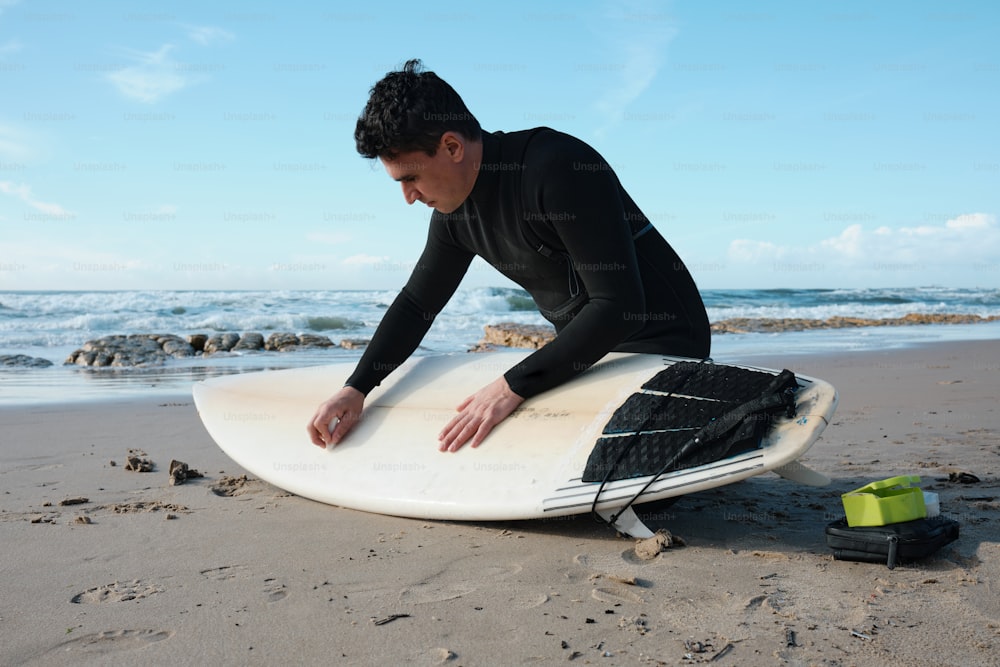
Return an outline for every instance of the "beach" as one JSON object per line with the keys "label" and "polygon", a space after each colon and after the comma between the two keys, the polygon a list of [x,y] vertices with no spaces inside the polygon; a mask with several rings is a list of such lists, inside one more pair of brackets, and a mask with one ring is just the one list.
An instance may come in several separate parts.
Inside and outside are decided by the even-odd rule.
{"label": "beach", "polygon": [[[652,528],[665,528],[685,542],[646,561],[635,556],[635,540],[619,536],[587,515],[561,520],[490,523],[447,522],[394,518],[327,506],[288,494],[246,474],[215,445],[199,421],[189,394],[0,407],[0,541],[3,545],[0,606],[0,663],[13,665],[340,664],[516,665],[558,663],[614,665],[759,664],[816,665],[995,665],[1000,636],[1000,535],[997,510],[1000,505],[1000,341],[974,340],[924,344],[901,349],[753,357],[755,366],[782,367],[828,380],[839,389],[841,406],[805,462],[834,479],[828,488],[803,487],[770,474],[639,512]],[[823,527],[843,514],[839,495],[872,481],[903,474],[920,474],[923,488],[940,494],[942,514],[959,520],[962,536],[930,557],[889,569],[884,565],[833,560]],[[181,460],[205,476],[170,486],[169,461]],[[130,455],[156,462],[151,473],[125,469]]]}

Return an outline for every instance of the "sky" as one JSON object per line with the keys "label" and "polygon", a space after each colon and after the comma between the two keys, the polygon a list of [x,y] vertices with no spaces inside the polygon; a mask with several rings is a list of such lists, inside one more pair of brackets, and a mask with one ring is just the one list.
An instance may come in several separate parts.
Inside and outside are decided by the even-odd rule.
{"label": "sky", "polygon": [[[511,131],[544,125],[568,132],[591,144],[607,159],[630,194],[681,256],[701,288],[1000,287],[1000,49],[996,40],[1000,3],[920,1],[734,2],[583,0],[571,3],[367,2],[363,3],[189,2],[152,3],[0,0],[0,290],[129,289],[392,289],[401,287],[423,246],[430,211],[419,203],[411,207],[378,162],[356,155],[353,128],[374,81],[414,57],[454,86],[487,131]],[[485,263],[473,263],[465,286],[510,285]]]}

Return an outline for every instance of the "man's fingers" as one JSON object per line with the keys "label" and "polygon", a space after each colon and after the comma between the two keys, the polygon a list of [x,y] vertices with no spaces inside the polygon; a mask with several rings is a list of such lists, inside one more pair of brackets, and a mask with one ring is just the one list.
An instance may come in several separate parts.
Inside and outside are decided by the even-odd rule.
{"label": "man's fingers", "polygon": [[342,389],[327,401],[319,406],[311,421],[307,426],[307,431],[312,442],[317,446],[324,447],[338,444],[361,418],[364,402],[364,394],[349,386]]}
{"label": "man's fingers", "polygon": [[308,430],[313,443],[322,447],[338,444],[351,428],[355,420],[348,419],[349,412],[342,415],[322,413],[309,425]]}
{"label": "man's fingers", "polygon": [[482,443],[492,430],[494,424],[483,422],[477,430],[471,444],[471,448],[476,448]]}

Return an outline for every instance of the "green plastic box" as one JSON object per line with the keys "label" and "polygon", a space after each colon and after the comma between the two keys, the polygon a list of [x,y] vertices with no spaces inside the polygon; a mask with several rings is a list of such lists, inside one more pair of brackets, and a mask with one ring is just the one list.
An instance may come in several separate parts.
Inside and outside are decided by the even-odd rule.
{"label": "green plastic box", "polygon": [[891,478],[871,483],[841,496],[849,527],[862,526],[880,526],[925,518],[927,514],[923,491],[915,485],[920,482],[920,477],[915,475],[905,475]]}

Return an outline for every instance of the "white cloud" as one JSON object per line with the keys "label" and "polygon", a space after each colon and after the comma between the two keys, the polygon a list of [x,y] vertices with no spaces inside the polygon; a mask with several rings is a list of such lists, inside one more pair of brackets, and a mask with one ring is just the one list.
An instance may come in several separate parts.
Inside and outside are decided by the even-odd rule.
{"label": "white cloud", "polygon": [[9,40],[0,46],[0,55],[19,52],[22,48],[22,44],[16,40]]}
{"label": "white cloud", "polygon": [[185,77],[176,63],[168,56],[174,45],[167,44],[153,52],[131,52],[131,58],[137,62],[133,65],[107,74],[106,79],[116,86],[124,96],[147,103],[153,103],[166,96],[180,90],[195,81],[195,77]]}
{"label": "white cloud", "polygon": [[946,227],[950,229],[987,229],[996,226],[996,217],[982,213],[977,213],[973,214],[968,214],[959,216],[946,222]]}
{"label": "white cloud", "polygon": [[[862,253],[866,242],[862,226],[858,224],[853,224],[848,227],[836,237],[821,241],[820,250],[828,250],[843,257],[859,257]],[[875,236],[885,238],[892,231],[884,227],[876,230]]]}
{"label": "white cloud", "polygon": [[74,216],[73,212],[69,211],[58,204],[41,201],[34,196],[29,186],[21,184],[15,184],[9,181],[0,181],[0,193],[16,197],[32,208],[46,215],[56,218],[69,218]]}
{"label": "white cloud", "polygon": [[994,214],[972,213],[957,216],[942,223],[894,227],[882,226],[868,231],[860,224],[849,225],[836,235],[808,245],[780,245],[773,242],[748,239],[737,239],[729,242],[728,259],[735,263],[764,265],[770,263],[795,261],[821,267],[832,277],[838,277],[838,272],[850,271],[854,275],[867,272],[888,273],[944,281],[963,272],[975,271],[976,267],[995,266],[1000,262],[1000,226]]}
{"label": "white cloud", "polygon": [[195,26],[187,25],[185,28],[189,39],[204,46],[219,43],[224,43],[232,41],[235,37],[232,33],[220,28],[208,26]]}
{"label": "white cloud", "polygon": [[643,1],[621,0],[613,3],[611,8],[602,19],[598,32],[605,35],[609,48],[601,50],[600,62],[580,64],[584,67],[592,67],[597,74],[603,68],[615,73],[616,77],[596,103],[596,107],[606,120],[605,125],[596,132],[599,136],[623,119],[626,109],[646,91],[656,77],[664,62],[666,48],[677,34],[672,18],[662,12],[662,5]]}

